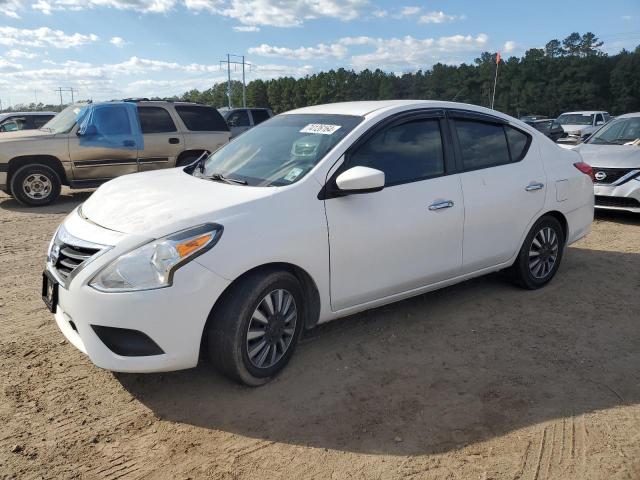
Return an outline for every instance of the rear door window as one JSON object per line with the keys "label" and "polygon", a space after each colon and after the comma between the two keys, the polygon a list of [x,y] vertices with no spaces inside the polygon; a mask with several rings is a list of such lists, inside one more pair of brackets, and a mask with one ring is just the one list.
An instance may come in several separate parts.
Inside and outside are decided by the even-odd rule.
{"label": "rear door window", "polygon": [[455,127],[459,142],[462,159],[463,170],[472,170],[510,163],[511,160],[506,136],[504,131],[502,125],[470,120],[465,120],[455,119]]}
{"label": "rear door window", "polygon": [[251,112],[253,119],[254,125],[257,125],[269,119],[270,117],[269,113],[267,110],[259,109],[252,109]]}
{"label": "rear door window", "polygon": [[250,126],[250,122],[248,112],[245,110],[238,110],[230,113],[227,119],[227,125],[234,127],[246,127]]}
{"label": "rear door window", "polygon": [[33,117],[34,129],[38,129],[45,125],[54,116],[46,115],[39,115]]}
{"label": "rear door window", "polygon": [[138,111],[142,134],[165,133],[174,132],[176,131],[176,127],[168,111],[161,107],[138,107]]}
{"label": "rear door window", "polygon": [[177,105],[174,107],[188,130],[193,131],[228,131],[228,127],[224,119],[216,109],[209,107],[190,105]]}

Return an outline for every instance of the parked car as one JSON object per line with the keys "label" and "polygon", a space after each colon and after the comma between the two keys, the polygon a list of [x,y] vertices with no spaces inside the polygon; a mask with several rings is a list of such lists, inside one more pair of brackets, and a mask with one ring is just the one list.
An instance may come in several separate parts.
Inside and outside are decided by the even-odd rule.
{"label": "parked car", "polygon": [[12,112],[0,114],[0,132],[6,132],[37,129],[43,126],[56,115],[56,112]]}
{"label": "parked car", "polygon": [[595,185],[595,207],[601,209],[624,210],[640,213],[640,113],[632,113],[620,116],[603,127],[590,137],[587,141],[576,148],[583,158],[594,169]]}
{"label": "parked car", "polygon": [[609,121],[610,117],[609,113],[605,111],[580,111],[576,112],[569,112],[561,114],[556,120],[567,134],[558,141],[567,144],[576,144],[586,139],[603,125]]}
{"label": "parked car", "polygon": [[555,142],[557,140],[565,135],[563,128],[555,120],[551,119],[540,119],[538,120],[533,120],[525,121],[528,125],[532,126]]}
{"label": "parked car", "polygon": [[44,298],[63,334],[99,367],[117,371],[146,372],[191,368],[197,364],[202,344],[206,346],[215,366],[229,377],[251,386],[265,383],[286,365],[304,328],[503,269],[523,288],[536,289],[546,285],[557,272],[567,245],[588,234],[593,216],[593,186],[590,169],[576,152],[560,149],[536,130],[515,119],[486,108],[450,102],[405,100],[353,102],[309,107],[284,113],[250,130],[205,159],[186,168],[124,176],[102,186],[66,218],[51,241],[43,283]]}
{"label": "parked car", "polygon": [[109,110],[112,120],[104,124],[101,134],[105,137],[115,136],[121,141],[122,148],[105,148],[101,146],[83,146],[83,137],[79,135],[77,117],[84,105],[78,104],[68,107],[38,130],[5,133],[0,136],[0,189],[16,198],[20,203],[30,206],[46,205],[55,201],[63,184],[73,188],[95,187],[111,179],[125,174],[187,165],[195,160],[206,151],[214,151],[229,141],[230,135],[227,125],[215,108],[190,103],[161,101],[141,101],[136,104],[145,148],[141,151],[130,146],[136,130],[122,105],[114,104]]}
{"label": "parked car", "polygon": [[230,109],[226,108],[219,109],[219,110],[225,119],[229,127],[231,133],[231,137],[233,138],[261,123],[267,120],[273,116],[271,109],[265,108],[234,108]]}
{"label": "parked car", "polygon": [[549,118],[545,115],[541,115],[531,114],[529,115],[525,115],[520,117],[520,120],[526,123],[532,122],[538,120],[544,120]]}

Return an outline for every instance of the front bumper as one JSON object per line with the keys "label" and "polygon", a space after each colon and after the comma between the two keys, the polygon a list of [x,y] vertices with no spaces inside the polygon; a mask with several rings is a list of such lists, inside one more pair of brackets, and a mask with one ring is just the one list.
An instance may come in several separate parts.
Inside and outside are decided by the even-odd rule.
{"label": "front bumper", "polygon": [[0,190],[5,191],[9,190],[8,189],[7,180],[8,174],[5,165],[0,165]]}
{"label": "front bumper", "polygon": [[[195,367],[198,362],[203,331],[209,314],[216,301],[230,282],[193,260],[177,270],[171,287],[137,292],[109,293],[100,292],[89,286],[89,282],[98,271],[136,243],[140,239],[123,239],[124,247],[119,244],[89,262],[64,286],[59,286],[55,320],[63,334],[74,346],[87,355],[96,366],[110,370],[122,372],[148,372],[169,371]],[[150,355],[121,355],[116,353],[101,340],[93,326],[132,330],[138,331],[150,338],[160,349],[162,353]],[[109,235],[108,232],[99,232],[100,227],[90,224],[84,225],[83,236],[77,232],[83,227],[74,212],[65,223],[65,228],[78,238],[84,238],[88,241],[108,243],[103,235]]]}
{"label": "front bumper", "polygon": [[599,209],[610,210],[627,211],[636,213],[640,213],[640,181],[635,179],[631,179],[620,185],[612,185],[594,184],[594,191],[596,198],[595,208]]}

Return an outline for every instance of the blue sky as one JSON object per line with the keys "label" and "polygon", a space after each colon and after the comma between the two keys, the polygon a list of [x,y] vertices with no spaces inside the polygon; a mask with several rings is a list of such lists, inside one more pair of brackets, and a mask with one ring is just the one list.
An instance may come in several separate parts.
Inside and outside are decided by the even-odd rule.
{"label": "blue sky", "polygon": [[218,63],[228,52],[246,56],[253,66],[247,78],[272,78],[284,75],[298,76],[335,67],[382,69],[395,73],[427,69],[436,62],[453,63],[470,62],[483,51],[500,51],[503,57],[522,54],[527,48],[540,47],[553,38],[563,38],[573,31],[593,31],[605,41],[605,50],[611,53],[640,44],[640,0],[608,0],[604,9],[601,1],[507,1],[451,0],[447,1],[321,0],[0,0],[0,99],[3,105],[34,101],[57,102],[59,98],[54,90],[59,86],[77,88],[80,98],[107,99],[129,96],[177,95],[191,88],[203,89],[226,78]]}

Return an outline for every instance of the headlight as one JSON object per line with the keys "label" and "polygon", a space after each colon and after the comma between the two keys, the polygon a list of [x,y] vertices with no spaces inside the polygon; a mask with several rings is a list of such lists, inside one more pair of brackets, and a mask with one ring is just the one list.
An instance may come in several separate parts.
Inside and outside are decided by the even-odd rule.
{"label": "headlight", "polygon": [[171,286],[174,272],[182,266],[213,247],[222,235],[223,226],[215,224],[207,224],[178,232],[169,236],[153,241],[119,257],[98,273],[90,282],[90,286],[100,291],[107,292],[123,292],[156,289]]}

